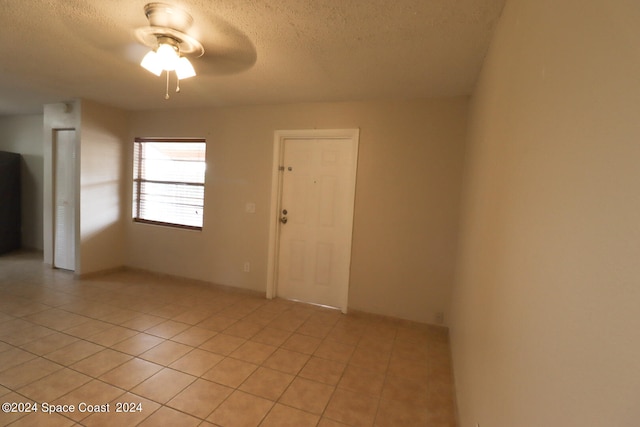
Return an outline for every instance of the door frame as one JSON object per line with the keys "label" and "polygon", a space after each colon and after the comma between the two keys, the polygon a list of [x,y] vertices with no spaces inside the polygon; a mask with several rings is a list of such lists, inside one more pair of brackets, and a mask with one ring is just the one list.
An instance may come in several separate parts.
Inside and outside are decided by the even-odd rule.
{"label": "door frame", "polygon": [[[359,144],[359,129],[314,129],[292,130],[275,130],[274,138],[270,205],[267,277],[266,298],[271,299],[277,296],[279,240],[279,231],[280,227],[279,214],[281,208],[282,186],[283,175],[280,168],[283,167],[284,151],[284,143],[286,139],[306,139],[310,140],[321,139],[342,139],[350,141],[353,152],[352,177],[353,184],[349,189],[349,197],[354,203],[350,205],[349,213],[353,222],[355,203],[355,192]],[[342,293],[340,309],[343,313],[347,313],[349,282]],[[350,241],[348,251],[351,259],[352,240]]]}

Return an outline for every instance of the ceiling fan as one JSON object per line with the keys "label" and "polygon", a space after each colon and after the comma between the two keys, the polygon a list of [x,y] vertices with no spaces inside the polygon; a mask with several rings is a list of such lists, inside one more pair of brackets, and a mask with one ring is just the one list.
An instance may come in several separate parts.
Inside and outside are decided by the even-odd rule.
{"label": "ceiling fan", "polygon": [[188,57],[198,58],[204,54],[204,46],[198,41],[186,33],[193,24],[193,18],[185,10],[163,3],[154,2],[146,5],[144,11],[150,25],[136,29],[135,34],[140,42],[151,49],[144,57],[139,65],[159,77],[164,71],[166,75],[166,86],[165,99],[169,99],[169,86],[170,72],[174,71],[177,79],[176,92],[180,92],[179,80],[195,76],[196,72]]}
{"label": "ceiling fan", "polygon": [[[184,80],[192,71],[181,58],[186,58],[199,78],[207,78],[230,75],[242,72],[250,68],[256,63],[257,55],[254,44],[243,31],[225,18],[219,15],[215,2],[192,0],[165,0],[161,2],[143,2],[139,0],[113,0],[105,1],[65,0],[55,9],[56,19],[70,35],[75,35],[74,42],[110,53],[110,58],[122,65],[129,63],[139,65],[151,49],[157,56],[160,46],[167,45],[160,50],[160,58],[165,51],[174,58],[178,57],[174,69],[166,72],[171,80]],[[155,74],[162,75],[165,69],[158,70],[157,66],[144,62]],[[154,64],[154,54],[148,59]]]}

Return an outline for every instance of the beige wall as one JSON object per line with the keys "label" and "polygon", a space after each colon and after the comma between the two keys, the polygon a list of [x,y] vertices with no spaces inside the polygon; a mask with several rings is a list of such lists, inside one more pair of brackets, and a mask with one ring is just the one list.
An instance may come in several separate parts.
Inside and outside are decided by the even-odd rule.
{"label": "beige wall", "polygon": [[634,0],[595,1],[511,0],[507,4],[471,104],[469,145],[463,206],[461,249],[453,298],[452,340],[461,427],[482,427],[598,426],[637,426],[640,415],[640,220],[640,49],[640,8]]}
{"label": "beige wall", "polygon": [[77,161],[76,166],[77,180],[76,199],[77,203],[76,218],[76,250],[75,273],[81,275],[112,269],[125,265],[125,215],[126,198],[124,172],[127,160],[125,148],[127,137],[127,117],[124,111],[109,107],[85,100],[77,100],[69,103],[49,104],[44,106],[44,167],[45,173],[43,222],[44,226],[44,261],[49,264],[53,264],[53,168],[52,137],[54,129],[75,129],[77,142]]}
{"label": "beige wall", "polygon": [[[349,308],[432,323],[436,312],[447,312],[453,271],[467,104],[466,98],[423,101],[281,105],[195,110],[154,111],[131,113],[131,139],[136,136],[201,136],[207,139],[207,176],[204,225],[202,233],[127,222],[127,263],[135,267],[264,292],[266,288],[269,204],[274,131],[282,129],[339,128],[360,128],[360,148],[357,180]],[[256,214],[246,214],[244,208],[247,202],[256,203]],[[251,272],[243,273],[244,261],[251,262]],[[127,174],[132,174],[129,160]]]}
{"label": "beige wall", "polygon": [[125,195],[125,166],[127,159],[125,152],[127,136],[127,118],[124,111],[83,100],[81,107],[80,158],[80,263],[75,272],[79,274],[86,274],[116,268],[125,264],[125,233],[124,224],[127,205]]}
{"label": "beige wall", "polygon": [[22,190],[22,246],[25,248],[43,250],[43,231],[42,226],[44,177],[43,173],[43,115],[33,115],[0,117],[0,150],[22,154],[21,182]]}

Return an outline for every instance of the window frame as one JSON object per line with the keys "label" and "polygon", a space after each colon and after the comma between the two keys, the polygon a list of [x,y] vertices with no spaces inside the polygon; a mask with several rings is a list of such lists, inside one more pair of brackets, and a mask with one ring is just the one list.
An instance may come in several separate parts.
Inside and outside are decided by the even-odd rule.
{"label": "window frame", "polygon": [[[204,208],[205,198],[204,193],[206,181],[206,171],[202,184],[198,183],[178,181],[158,181],[142,179],[141,175],[142,171],[143,157],[135,151],[142,149],[142,144],[147,143],[201,143],[205,144],[205,158],[203,161],[206,170],[206,138],[188,138],[182,137],[178,138],[158,137],[135,137],[133,147],[133,182],[132,215],[133,222],[198,231],[202,231],[204,224]],[[141,195],[142,185],[145,182],[149,182],[163,184],[171,184],[195,186],[202,187],[203,191],[202,202],[202,226],[198,226],[169,222],[145,219],[140,217],[141,201],[140,193]],[[136,156],[138,161],[137,165],[135,164]]]}

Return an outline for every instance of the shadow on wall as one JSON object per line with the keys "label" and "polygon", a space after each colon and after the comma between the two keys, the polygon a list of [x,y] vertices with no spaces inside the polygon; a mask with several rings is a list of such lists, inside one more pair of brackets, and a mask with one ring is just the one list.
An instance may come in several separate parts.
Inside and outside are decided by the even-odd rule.
{"label": "shadow on wall", "polygon": [[80,233],[80,263],[76,271],[81,275],[114,268],[122,266],[124,262],[123,223],[123,200],[121,196],[120,184],[119,180],[108,180],[82,185]]}

